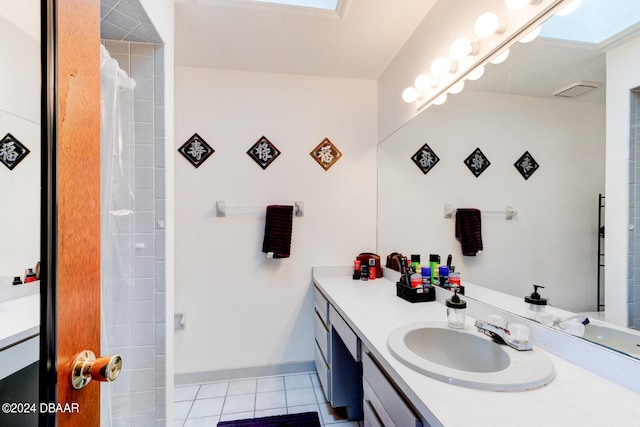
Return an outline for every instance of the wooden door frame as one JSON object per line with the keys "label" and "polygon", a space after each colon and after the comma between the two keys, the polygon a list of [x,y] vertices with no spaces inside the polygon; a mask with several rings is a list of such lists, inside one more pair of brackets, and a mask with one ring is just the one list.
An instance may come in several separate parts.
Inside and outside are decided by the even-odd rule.
{"label": "wooden door frame", "polygon": [[[57,40],[56,4],[54,0],[40,0],[41,28],[41,152],[41,236],[40,249],[41,257],[40,306],[40,351],[39,374],[39,402],[56,402],[56,372],[57,368],[56,359],[57,350],[56,341],[57,302],[56,297],[56,269],[57,223],[56,219],[57,165],[56,157],[57,121],[56,101],[57,97],[57,72],[56,68],[57,56],[56,48]],[[55,426],[55,414],[39,411],[39,426]]]}

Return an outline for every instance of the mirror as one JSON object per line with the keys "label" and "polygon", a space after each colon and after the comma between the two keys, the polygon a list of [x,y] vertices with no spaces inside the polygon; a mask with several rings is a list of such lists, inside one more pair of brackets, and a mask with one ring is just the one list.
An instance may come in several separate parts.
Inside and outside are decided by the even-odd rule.
{"label": "mirror", "polygon": [[[516,297],[524,311],[524,296],[533,293],[533,284],[546,286],[538,292],[554,306],[572,313],[587,313],[591,318],[601,316],[597,311],[603,301],[604,287],[598,299],[598,276],[603,277],[600,230],[606,208],[600,208],[599,194],[605,194],[606,104],[606,53],[636,38],[638,16],[631,2],[607,2],[600,0],[584,0],[575,15],[552,18],[544,24],[541,37],[528,44],[515,44],[505,62],[499,65],[488,65],[484,76],[478,81],[466,83],[462,93],[449,96],[445,104],[428,108],[381,143],[378,148],[378,251],[383,256],[395,251],[420,254],[425,265],[430,254],[440,254],[443,264],[448,254],[453,254],[453,263],[464,281]],[[461,244],[454,236],[455,216],[445,217],[445,207],[450,208],[476,208],[482,211],[481,220],[483,251],[476,256],[462,256]],[[437,163],[425,175],[411,159],[425,144],[438,157]],[[600,31],[599,40],[579,41],[558,32],[570,28],[572,19],[578,22],[578,28]],[[477,178],[464,162],[478,147],[489,164]],[[552,95],[580,82],[587,82],[579,86],[597,86],[594,90],[573,98]],[[539,167],[530,175],[524,177],[514,165],[527,152]],[[624,18],[613,19],[626,26],[605,33],[604,19],[612,16],[621,11]],[[510,220],[504,214],[508,206],[518,213]],[[605,6],[604,12],[592,12],[594,6]]]}
{"label": "mirror", "polygon": [[0,232],[3,248],[0,258],[0,291],[11,286],[15,276],[21,276],[23,282],[26,268],[35,268],[40,256],[40,63],[40,24],[39,15],[32,12],[39,9],[39,2],[32,0],[27,2],[12,0],[1,3],[0,9],[0,55],[4,64],[0,69],[0,164],[0,181],[3,191],[0,212]]}
{"label": "mirror", "polygon": [[[3,63],[0,69],[0,187],[2,191],[0,207],[0,306],[0,396],[3,404],[38,402],[38,373],[40,320],[39,281],[13,285],[14,277],[18,276],[21,282],[25,282],[25,270],[32,269],[37,273],[36,266],[40,260],[41,238],[41,49],[40,0],[7,0],[0,3],[0,57]],[[37,425],[38,412],[16,414],[12,407],[4,408],[0,416],[0,425]]]}

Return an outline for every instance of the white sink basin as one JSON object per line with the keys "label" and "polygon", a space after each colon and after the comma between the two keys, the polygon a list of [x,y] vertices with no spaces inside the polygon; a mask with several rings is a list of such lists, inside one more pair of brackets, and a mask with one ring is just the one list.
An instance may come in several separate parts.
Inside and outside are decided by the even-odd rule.
{"label": "white sink basin", "polygon": [[494,391],[522,391],[537,388],[547,384],[555,377],[555,371],[551,362],[547,355],[536,349],[529,351],[517,351],[507,346],[498,344],[479,332],[474,327],[468,326],[461,330],[450,329],[445,323],[421,322],[402,326],[392,331],[388,338],[387,345],[392,354],[403,363],[416,371],[435,379],[452,384],[471,388]]}

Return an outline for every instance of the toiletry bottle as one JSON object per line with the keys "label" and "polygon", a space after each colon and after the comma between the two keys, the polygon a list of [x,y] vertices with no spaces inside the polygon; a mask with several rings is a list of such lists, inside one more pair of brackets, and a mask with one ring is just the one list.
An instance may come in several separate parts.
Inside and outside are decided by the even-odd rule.
{"label": "toiletry bottle", "polygon": [[422,275],[417,273],[413,273],[411,276],[411,287],[413,288],[417,288],[422,287]]}
{"label": "toiletry bottle", "polygon": [[361,275],[360,268],[361,270],[360,262],[361,264],[360,260],[356,260],[358,259],[354,260],[354,265],[353,274],[352,278],[355,280],[359,280],[361,278],[360,273]]}
{"label": "toiletry bottle", "polygon": [[440,256],[436,254],[430,254],[429,261],[430,266],[431,270],[431,283],[434,285],[439,285],[439,280],[437,283],[435,279],[438,274],[438,266],[440,262]]}
{"label": "toiletry bottle", "polygon": [[36,275],[32,268],[29,268],[25,275],[25,278],[24,283],[27,283],[32,282],[36,280]]}
{"label": "toiletry bottle", "polygon": [[449,327],[456,329],[460,329],[464,328],[465,324],[465,311],[467,305],[465,301],[459,298],[457,289],[454,289],[454,294],[451,298],[446,300],[447,312],[447,322]]}
{"label": "toiletry bottle", "polygon": [[424,265],[421,269],[422,278],[422,282],[423,286],[431,286],[431,271],[430,267],[426,267]]}
{"label": "toiletry bottle", "polygon": [[544,286],[537,285],[533,284],[534,292],[529,296],[525,296],[525,301],[528,305],[527,306],[527,317],[546,325],[552,325],[554,320],[553,314],[546,312],[547,299],[541,297],[537,290],[540,288],[544,288]]}
{"label": "toiletry bottle", "polygon": [[452,273],[450,270],[449,277],[449,286],[457,288],[461,286],[461,284],[460,273],[458,272],[453,271]]}
{"label": "toiletry bottle", "polygon": [[362,281],[368,281],[369,273],[369,269],[367,264],[363,263],[361,265],[361,273],[360,271],[361,276],[362,277],[360,277]]}
{"label": "toiletry bottle", "polygon": [[370,258],[368,262],[369,262],[369,280],[375,280],[376,278],[376,274],[375,259],[371,258]]}
{"label": "toiletry bottle", "polygon": [[414,272],[416,273],[420,273],[420,268],[419,270],[420,262],[420,255],[418,254],[412,254],[411,257],[411,266]]}
{"label": "toiletry bottle", "polygon": [[449,267],[445,265],[445,266],[440,265],[438,269],[439,273],[440,286],[447,288],[449,287]]}
{"label": "toiletry bottle", "polygon": [[22,284],[21,277],[19,276],[15,276],[13,280],[12,285],[18,285]]}

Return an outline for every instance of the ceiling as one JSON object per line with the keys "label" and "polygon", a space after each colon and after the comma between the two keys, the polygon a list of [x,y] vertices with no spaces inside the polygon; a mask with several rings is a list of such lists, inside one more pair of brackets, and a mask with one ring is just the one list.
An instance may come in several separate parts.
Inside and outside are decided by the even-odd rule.
{"label": "ceiling", "polygon": [[433,6],[437,0],[348,0],[341,17],[335,12],[305,9],[293,6],[272,5],[244,0],[175,0],[175,65],[224,69],[365,79],[378,79]]}

